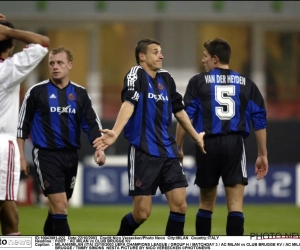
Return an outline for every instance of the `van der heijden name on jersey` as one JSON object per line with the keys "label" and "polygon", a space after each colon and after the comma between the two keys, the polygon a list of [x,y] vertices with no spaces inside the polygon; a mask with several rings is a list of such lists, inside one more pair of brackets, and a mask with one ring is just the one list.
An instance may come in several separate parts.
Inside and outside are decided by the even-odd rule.
{"label": "van der heijden name on jersey", "polygon": [[50,111],[51,113],[56,112],[60,114],[65,113],[71,113],[76,114],[76,110],[75,108],[71,108],[71,105],[64,107],[50,107]]}
{"label": "van der heijden name on jersey", "polygon": [[208,84],[218,83],[221,84],[239,84],[244,85],[246,84],[246,80],[245,77],[233,75],[205,75],[205,82]]}

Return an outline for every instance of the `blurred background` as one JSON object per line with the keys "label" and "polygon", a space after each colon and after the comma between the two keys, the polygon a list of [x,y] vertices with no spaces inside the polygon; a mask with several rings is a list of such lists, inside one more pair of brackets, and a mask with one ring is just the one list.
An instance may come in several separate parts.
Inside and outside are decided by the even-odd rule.
{"label": "blurred background", "polygon": [[[124,76],[135,63],[134,50],[137,41],[144,38],[152,38],[161,42],[163,53],[165,57],[163,67],[169,71],[175,80],[178,89],[183,95],[189,79],[195,74],[204,70],[201,62],[204,42],[217,37],[225,38],[232,47],[231,69],[250,77],[257,85],[265,98],[267,109],[268,124],[267,124],[270,171],[266,179],[257,182],[254,173],[254,164],[258,153],[254,133],[246,139],[246,143],[249,183],[246,189],[245,203],[281,203],[294,205],[300,203],[300,172],[297,167],[300,157],[300,96],[300,2],[296,1],[58,1],[0,1],[1,11],[17,28],[35,31],[49,36],[51,40],[51,48],[64,45],[73,51],[74,59],[71,80],[87,88],[92,100],[94,108],[101,119],[104,128],[112,128],[121,104],[121,92]],[[115,144],[106,150],[107,163],[103,168],[96,167],[91,157],[94,151],[83,132],[80,154],[80,164],[74,196],[71,201],[71,206],[78,207],[85,205],[120,204],[131,204],[131,198],[127,196],[127,142],[122,135]],[[188,203],[198,205],[198,188],[192,184],[195,176],[194,145],[189,138],[185,140],[185,171],[190,184],[187,194]],[[34,182],[32,178],[22,181],[19,203],[24,205],[45,204],[43,196],[37,198],[33,191]],[[46,56],[39,66],[23,83],[20,97],[22,102],[25,93],[30,86],[49,77]],[[217,202],[222,206],[225,201],[223,188],[220,184]],[[153,201],[159,204],[166,205],[164,197],[158,193]],[[21,50],[24,44],[17,44],[16,51]]]}

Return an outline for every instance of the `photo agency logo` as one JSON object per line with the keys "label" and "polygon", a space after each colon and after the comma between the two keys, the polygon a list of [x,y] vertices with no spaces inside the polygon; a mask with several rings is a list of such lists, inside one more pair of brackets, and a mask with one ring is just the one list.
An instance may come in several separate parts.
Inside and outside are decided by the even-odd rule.
{"label": "photo agency logo", "polygon": [[262,233],[250,233],[250,239],[253,240],[260,240],[277,239],[299,239],[300,241],[300,233],[296,232],[283,233],[277,232],[266,232]]}

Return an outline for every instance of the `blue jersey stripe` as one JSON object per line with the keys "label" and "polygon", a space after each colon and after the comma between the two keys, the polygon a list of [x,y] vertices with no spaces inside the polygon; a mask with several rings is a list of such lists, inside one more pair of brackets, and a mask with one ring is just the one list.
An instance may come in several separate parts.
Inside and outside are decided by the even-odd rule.
{"label": "blue jersey stripe", "polygon": [[215,86],[217,85],[216,76],[220,74],[220,70],[216,69],[211,71],[210,72],[210,76],[215,79],[214,83],[211,83],[211,99],[212,108],[211,106],[212,114],[212,132],[213,134],[217,134],[222,132],[222,123],[218,116],[216,114],[216,107],[218,107],[221,105],[216,101],[215,90]]}
{"label": "blue jersey stripe", "polygon": [[[154,103],[155,99],[152,99],[150,102],[148,99],[148,105],[149,105],[147,108],[146,122],[147,126],[146,133],[146,140],[148,145],[149,153],[152,155],[159,155],[159,151],[157,147],[156,133],[155,126],[155,122],[154,124],[156,113],[156,108],[155,104],[154,106],[149,106],[152,104]],[[152,82],[149,75],[146,73],[147,78],[149,83],[148,86],[148,93],[155,94],[154,91],[153,87],[151,85]]]}
{"label": "blue jersey stripe", "polygon": [[[68,116],[69,137],[69,139],[72,145],[76,146],[76,137],[73,135],[76,134],[81,131],[76,131],[77,126],[76,125],[75,116],[69,113]],[[66,90],[66,98],[69,106],[73,109],[77,110],[76,103],[77,98],[76,93],[74,90],[74,86],[70,84],[70,85]],[[90,136],[88,136],[89,138],[89,140],[91,140]],[[73,100],[70,99],[74,98],[73,99]]]}
{"label": "blue jersey stripe", "polygon": [[62,138],[60,122],[60,116],[59,112],[50,112],[52,111],[51,108],[54,107],[59,107],[58,96],[57,88],[51,84],[48,84],[47,87],[48,92],[48,96],[50,96],[53,94],[54,94],[56,98],[49,98],[50,114],[50,125],[52,129],[55,143],[57,144],[55,145],[59,148],[62,146],[60,145],[64,145]]}
{"label": "blue jersey stripe", "polygon": [[[240,84],[236,84],[232,83],[233,86],[235,86],[235,94],[236,95],[230,96],[233,100],[235,104],[235,113],[234,117],[230,119],[230,131],[235,132],[239,130],[240,116]],[[232,71],[230,71],[230,75],[239,76],[240,76],[240,74],[236,72]]]}
{"label": "blue jersey stripe", "polygon": [[193,120],[193,125],[196,131],[199,133],[204,131],[204,125],[203,127],[204,122],[203,113],[203,109],[201,101],[198,97],[196,101],[195,99],[196,104],[198,108],[196,112],[195,113]]}
{"label": "blue jersey stripe", "polygon": [[41,147],[47,148],[46,135],[43,126],[40,126],[42,118],[41,117],[41,113],[39,109],[37,109],[34,117],[32,123],[32,127],[33,129],[31,131],[32,141],[35,142],[39,142],[37,143],[33,143],[40,146]]}
{"label": "blue jersey stripe", "polygon": [[[163,108],[162,125],[161,123],[162,131],[162,141],[168,154],[168,157],[174,157],[174,153],[171,146],[172,145],[169,139],[168,131],[165,130],[165,128],[168,128],[169,116],[169,115],[172,111],[168,109],[168,103],[169,102],[165,101],[163,103]],[[164,95],[162,96],[168,96],[166,87],[165,86],[165,82],[164,84],[163,80],[159,74],[158,76],[158,82],[164,86],[164,89],[159,91]]]}

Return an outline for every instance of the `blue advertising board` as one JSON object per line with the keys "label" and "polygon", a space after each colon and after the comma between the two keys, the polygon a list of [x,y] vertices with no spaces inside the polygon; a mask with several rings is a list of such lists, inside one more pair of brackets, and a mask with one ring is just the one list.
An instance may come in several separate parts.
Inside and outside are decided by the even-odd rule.
{"label": "blue advertising board", "polygon": [[[111,166],[98,168],[86,166],[83,167],[83,204],[132,204],[132,198],[128,196],[128,181],[127,168],[124,166]],[[296,170],[295,166],[273,166],[275,165],[269,167],[269,171],[267,175],[264,179],[257,181],[254,172],[254,167],[248,167],[248,184],[245,189],[245,194],[244,203],[296,203]],[[187,200],[188,204],[198,204],[199,200],[199,188],[194,184],[196,168],[192,167],[184,170],[186,176],[189,184],[187,191]],[[217,195],[217,203],[225,203],[225,191],[221,178],[220,180]],[[160,193],[159,188],[156,194],[153,198],[153,203],[167,203],[165,196]]]}

